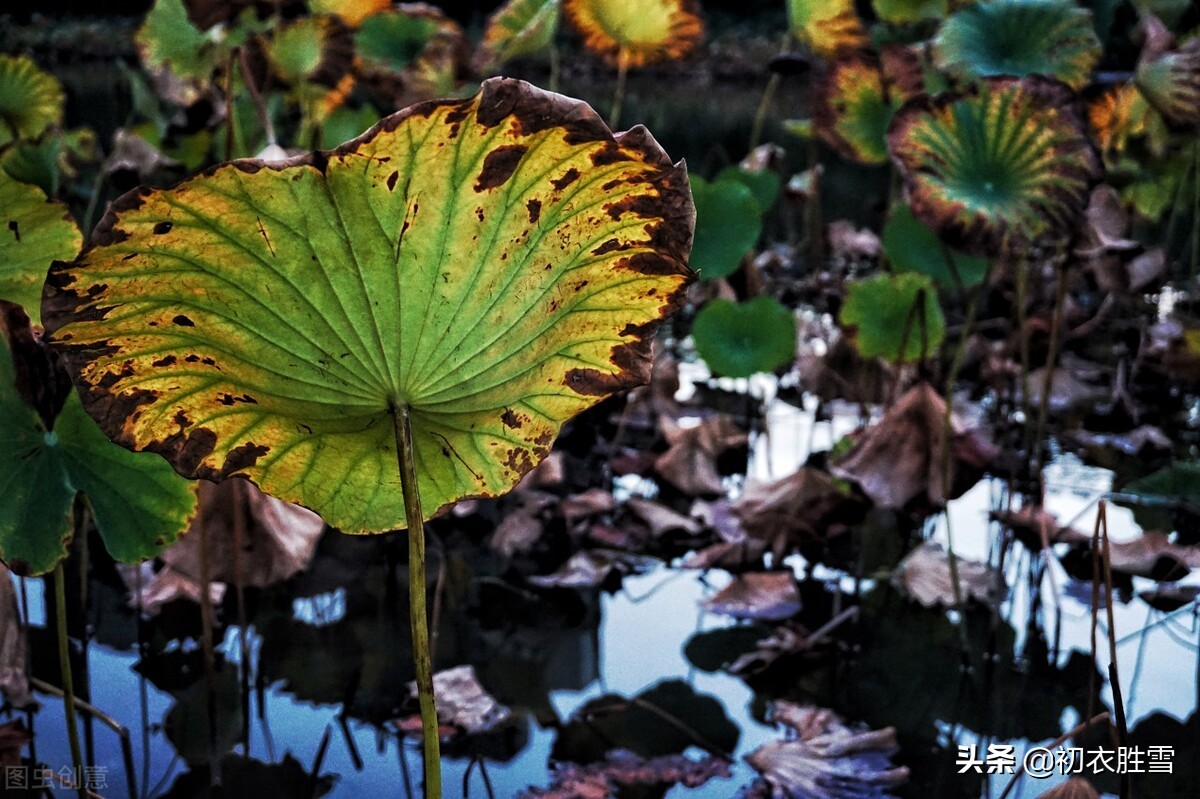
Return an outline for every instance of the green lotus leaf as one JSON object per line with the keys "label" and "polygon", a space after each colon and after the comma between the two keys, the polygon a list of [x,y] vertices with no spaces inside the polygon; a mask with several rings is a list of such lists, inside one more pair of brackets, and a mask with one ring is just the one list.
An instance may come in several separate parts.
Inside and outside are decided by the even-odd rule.
{"label": "green lotus leaf", "polygon": [[40,298],[45,277],[52,261],[73,259],[82,245],[82,236],[66,207],[55,201],[48,200],[41,188],[19,182],[0,169],[0,265],[0,298],[21,305],[35,322],[39,324]]}
{"label": "green lotus leaf", "polygon": [[989,265],[987,259],[969,255],[952,249],[942,242],[932,230],[915,217],[907,206],[901,205],[896,207],[884,228],[882,239],[882,246],[893,269],[898,272],[914,272],[928,276],[941,286],[950,287],[971,287],[981,284],[986,276]]}
{"label": "green lotus leaf", "polygon": [[191,105],[208,91],[217,60],[215,43],[192,24],[181,0],[156,0],[135,35],[135,41],[144,67],[153,78],[159,92],[167,99],[182,105]]}
{"label": "green lotus leaf", "polygon": [[386,118],[360,137],[334,150],[279,164],[234,161],[166,190],[140,189],[115,202],[78,261],[52,269],[42,307],[49,335],[75,376],[88,410],[114,439],[134,449],[159,451],[184,475],[211,478],[246,476],[270,494],[308,506],[346,532],[386,531],[406,524],[396,452],[396,426],[406,413],[411,420],[418,488],[427,517],[465,497],[503,494],[544,457],[563,422],[609,393],[643,382],[648,377],[650,338],[660,319],[682,302],[694,214],[683,165],[674,166],[643,127],[614,136],[587,105],[514,80],[492,79],[472,99],[419,104]]}
{"label": "green lotus leaf", "polygon": [[0,147],[15,140],[37,139],[47,128],[62,123],[64,92],[58,80],[48,73],[43,71],[29,57],[0,54]]}
{"label": "green lotus leaf", "polygon": [[563,0],[563,11],[572,27],[580,34],[587,49],[614,65],[618,64],[623,52],[626,67],[639,68],[651,64],[679,59],[691,52],[704,37],[704,24],[695,0],[644,0],[634,3],[623,0]]}
{"label": "green lotus leaf", "polygon": [[736,272],[744,255],[757,244],[762,228],[762,212],[751,188],[739,180],[723,179],[711,183],[693,175],[691,183],[696,212],[695,240],[690,265],[705,280],[726,277]]}
{"label": "green lotus leaf", "polygon": [[368,16],[387,10],[391,5],[390,0],[308,0],[309,9],[315,14],[327,14],[336,16],[352,28],[357,28]]}
{"label": "green lotus leaf", "polygon": [[[0,159],[0,164],[7,175],[17,181],[39,187],[49,197],[57,195],[60,182],[59,164],[62,153],[62,139],[57,135],[46,135],[37,141],[15,142],[5,149]],[[0,296],[4,296],[1,289]]]}
{"label": "green lotus leaf", "polygon": [[65,387],[65,405],[43,409],[48,420],[27,403],[19,386],[23,372],[13,355],[31,353],[31,358],[45,358],[29,329],[27,316],[13,305],[0,305],[0,453],[0,496],[0,558],[17,573],[42,574],[52,569],[67,553],[66,548],[73,532],[72,507],[77,492],[86,494],[96,527],[110,554],[119,561],[134,562],[155,556],[185,529],[197,505],[193,486],[175,474],[167,463],[150,453],[134,453],[112,443],[85,413],[76,394]]}
{"label": "green lotus leaf", "polygon": [[937,292],[929,276],[912,272],[893,275],[882,274],[851,283],[839,316],[839,324],[854,331],[854,343],[860,354],[866,357],[881,357],[894,362],[903,363],[934,355],[943,342],[945,334],[944,318],[937,300]]}
{"label": "green lotus leaf", "polygon": [[557,32],[561,15],[560,0],[508,0],[489,17],[480,45],[478,61],[484,70],[517,58],[536,54],[550,47]]}
{"label": "green lotus leaf", "polygon": [[355,34],[355,48],[360,61],[368,70],[400,72],[412,65],[426,50],[439,34],[457,33],[457,26],[436,8],[422,4],[408,4],[404,7],[393,9],[372,15],[363,20]]}
{"label": "green lotus leaf", "polygon": [[762,295],[741,304],[722,299],[713,300],[705,305],[696,316],[693,331],[696,350],[715,374],[731,377],[746,377],[759,372],[770,372],[791,362],[795,356],[796,340],[796,322],[792,313],[772,297]]}
{"label": "green lotus leaf", "polygon": [[349,70],[354,56],[354,39],[349,29],[334,16],[323,15],[297,19],[275,29],[264,46],[266,58],[274,73],[285,85],[294,86],[313,82],[327,86],[335,86]]}
{"label": "green lotus leaf", "polygon": [[899,98],[894,99],[889,96],[879,65],[866,56],[848,56],[838,60],[819,83],[814,97],[813,122],[819,135],[842,156],[859,163],[874,165],[886,163],[888,156],[886,135],[892,116],[901,103]]}
{"label": "green lotus leaf", "polygon": [[769,169],[754,170],[746,169],[737,165],[732,165],[723,169],[715,176],[714,181],[732,180],[742,183],[749,188],[757,203],[761,213],[765,213],[773,207],[779,196],[782,185],[782,181],[779,174]]}
{"label": "green lotus leaf", "polygon": [[371,127],[378,120],[379,115],[374,108],[367,105],[357,109],[353,109],[343,106],[333,111],[324,121],[321,128],[321,145],[326,148],[330,148],[356,137]]}
{"label": "green lotus leaf", "polygon": [[951,245],[975,255],[993,255],[1002,249],[1028,247],[1036,243],[1055,244],[1070,235],[1087,202],[1091,184],[1100,177],[1100,161],[1086,133],[1084,120],[1072,92],[1061,83],[1041,78],[986,80],[964,95],[919,96],[907,102],[895,115],[888,133],[888,148],[903,177],[912,211]]}
{"label": "green lotus leaf", "polygon": [[949,8],[949,0],[873,0],[873,6],[880,19],[886,22],[894,24],[905,24],[934,19],[941,19],[947,12]]}
{"label": "green lotus leaf", "polygon": [[1200,36],[1195,36],[1177,47],[1172,40],[1168,40],[1159,48],[1148,41],[1138,61],[1134,82],[1149,103],[1175,125],[1200,127]]}
{"label": "green lotus leaf", "polygon": [[835,59],[840,53],[863,48],[868,42],[865,28],[855,9],[855,0],[788,0],[787,6],[790,30],[797,39],[822,58]]}
{"label": "green lotus leaf", "polygon": [[1077,89],[1087,83],[1103,49],[1095,33],[1090,12],[1077,6],[1072,0],[989,0],[969,5],[955,13],[944,22],[933,42],[933,58],[938,67],[960,77],[970,78],[1041,75],[1055,78]]}

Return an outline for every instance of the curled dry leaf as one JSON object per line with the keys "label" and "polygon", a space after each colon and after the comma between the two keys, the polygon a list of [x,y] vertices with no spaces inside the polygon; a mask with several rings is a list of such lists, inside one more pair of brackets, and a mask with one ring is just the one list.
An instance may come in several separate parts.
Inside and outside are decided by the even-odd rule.
{"label": "curled dry leaf", "polygon": [[30,692],[26,668],[27,641],[18,610],[16,594],[10,571],[0,563],[0,691],[7,702],[17,709],[32,708],[38,704]]}
{"label": "curled dry leaf", "polygon": [[835,475],[856,481],[871,500],[880,507],[900,509],[916,498],[935,506],[961,495],[975,483],[997,454],[995,447],[985,439],[979,429],[967,429],[958,419],[952,419],[950,451],[950,490],[943,488],[942,471],[942,449],[945,402],[928,383],[922,382],[910,389],[873,425],[861,431],[847,453],[830,468]]}
{"label": "curled dry leaf", "polygon": [[1125,251],[1139,247],[1139,242],[1124,237],[1129,227],[1129,217],[1116,190],[1106,183],[1093,188],[1085,214],[1085,223],[1082,228],[1080,239],[1075,244],[1075,255],[1082,257],[1093,257],[1109,251]]}
{"label": "curled dry leaf", "polygon": [[828,474],[812,468],[803,467],[792,474],[772,482],[749,481],[744,492],[733,508],[745,531],[752,537],[769,541],[788,540],[795,543],[826,539],[844,531],[844,526],[835,524],[833,516],[848,505],[862,504],[851,496],[848,488],[840,486]]}
{"label": "curled dry leaf", "polygon": [[776,621],[791,617],[801,610],[801,601],[794,575],[789,571],[773,572],[755,572],[738,575],[724,588],[703,602],[702,606],[706,611],[736,618]]}
{"label": "curled dry leaf", "polygon": [[559,506],[560,512],[569,526],[586,519],[612,512],[617,506],[611,492],[598,488],[592,488],[579,493],[570,495],[562,500]]}
{"label": "curled dry leaf", "polygon": [[[130,593],[129,606],[135,608],[150,617],[157,615],[163,607],[177,600],[183,600],[196,604],[201,604],[201,587],[198,579],[178,572],[167,565],[157,569],[152,562],[147,561],[137,565],[117,564],[118,572]],[[210,603],[215,607],[220,605],[228,588],[224,583],[214,582],[208,586]]]}
{"label": "curled dry leaf", "polygon": [[[905,557],[898,566],[892,577],[893,586],[925,607],[951,607],[955,605],[955,592],[950,570],[949,553],[937,542],[926,542]],[[964,600],[973,599],[988,605],[999,599],[1003,590],[1003,582],[1000,576],[986,563],[956,557],[957,575]]]}
{"label": "curled dry leaf", "polygon": [[500,556],[509,557],[530,551],[545,531],[541,513],[556,501],[554,497],[543,492],[525,491],[519,493],[519,505],[502,519],[489,541],[489,547]]}
{"label": "curled dry leaf", "polygon": [[625,507],[648,527],[651,537],[658,538],[668,533],[674,532],[686,535],[695,535],[700,533],[701,527],[698,521],[675,511],[660,503],[648,500],[634,498],[625,502]]}
{"label": "curled dry leaf", "polygon": [[[507,722],[513,717],[510,709],[501,704],[480,685],[473,665],[464,665],[433,674],[434,691],[440,723],[449,725],[467,735],[486,733]],[[415,683],[409,683],[410,694],[415,697],[417,692]]]}
{"label": "curled dry leaf", "polygon": [[726,759],[709,756],[697,760],[681,755],[667,755],[650,758],[643,758],[627,750],[617,749],[608,753],[604,761],[583,766],[569,763],[555,769],[552,785],[547,789],[532,788],[519,795],[521,799],[605,799],[616,794],[622,788],[645,786],[680,785],[689,788],[699,787],[715,777],[730,777],[730,765]]}
{"label": "curled dry leaf", "polygon": [[777,797],[793,799],[863,799],[891,797],[891,789],[906,782],[910,774],[906,767],[893,766],[890,759],[899,749],[894,728],[878,730],[856,730],[849,727],[831,710],[777,701],[773,707],[774,719],[798,735],[797,739],[768,743],[746,756],[749,763],[761,773]]}
{"label": "curled dry leaf", "polygon": [[659,562],[655,559],[612,550],[597,548],[578,552],[572,556],[556,571],[549,575],[528,577],[529,582],[542,588],[595,588],[603,585],[612,577],[644,572]]}
{"label": "curled dry leaf", "polygon": [[1040,795],[1038,799],[1100,799],[1100,795],[1090,782],[1081,777],[1074,777]]}
{"label": "curled dry leaf", "polygon": [[706,416],[698,425],[686,427],[667,416],[660,417],[660,428],[669,445],[668,450],[658,457],[655,463],[657,473],[685,494],[692,496],[723,494],[724,490],[716,465],[717,457],[727,450],[747,445],[748,437],[727,415]]}

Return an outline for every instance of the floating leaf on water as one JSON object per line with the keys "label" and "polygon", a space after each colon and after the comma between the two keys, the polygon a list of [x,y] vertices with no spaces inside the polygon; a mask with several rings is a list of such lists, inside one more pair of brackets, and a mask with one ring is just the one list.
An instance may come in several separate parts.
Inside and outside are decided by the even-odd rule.
{"label": "floating leaf on water", "polygon": [[960,287],[969,288],[982,284],[987,274],[989,263],[987,259],[969,255],[951,248],[941,241],[929,227],[915,217],[907,205],[897,205],[883,230],[882,245],[892,267],[897,272],[912,272],[928,276],[941,286],[951,288]]}
{"label": "floating leaf on water", "polygon": [[1094,30],[1091,13],[1069,0],[991,0],[969,5],[956,12],[943,23],[933,42],[933,58],[939,68],[963,78],[1042,75],[1055,78],[1077,89],[1086,84],[1103,50]]}
{"label": "floating leaf on water", "polygon": [[617,749],[607,754],[604,761],[584,766],[568,763],[553,767],[553,781],[549,789],[531,788],[518,795],[519,799],[601,799],[618,794],[622,788],[652,787],[678,785],[690,788],[702,786],[713,778],[730,776],[730,763],[724,758],[706,756],[698,760],[681,755],[668,755],[646,759],[622,749]]}
{"label": "floating leaf on water", "polygon": [[778,621],[795,615],[801,610],[801,601],[794,575],[789,571],[753,572],[738,575],[724,588],[704,601],[702,605],[706,611],[739,619]]}
{"label": "floating leaf on water", "polygon": [[1044,78],[986,80],[966,95],[948,94],[910,99],[895,115],[888,133],[888,148],[903,177],[913,213],[951,245],[976,255],[990,255],[1039,243],[1054,244],[1071,236],[1089,197],[1091,185],[1100,175],[1100,163],[1084,129],[1083,117],[1068,87]]}
{"label": "floating leaf on water", "polygon": [[[900,592],[928,608],[937,606],[948,608],[956,606],[956,597],[948,553],[938,542],[925,542],[903,559],[892,576],[892,583]],[[964,601],[972,599],[991,606],[1003,596],[1003,581],[1000,575],[987,563],[956,557],[955,562],[960,590]]]}
{"label": "floating leaf on water", "polygon": [[551,46],[558,30],[561,13],[561,0],[508,0],[489,16],[476,58],[483,72],[516,58],[538,54]]}
{"label": "floating leaf on water", "polygon": [[723,494],[724,490],[716,465],[718,456],[729,450],[745,447],[748,441],[746,433],[726,415],[709,416],[696,425],[685,427],[664,416],[660,420],[660,426],[669,448],[655,460],[655,472],[685,494],[692,496]]}
{"label": "floating leaf on water", "polygon": [[1038,799],[1100,799],[1100,795],[1095,788],[1083,777],[1073,777],[1065,782],[1041,794]]}
{"label": "floating leaf on water", "polygon": [[30,140],[38,138],[47,128],[60,124],[63,117],[64,92],[57,78],[39,68],[30,57],[0,54],[0,147],[16,140]]}
{"label": "floating leaf on water", "polygon": [[[8,569],[0,562],[0,691],[5,702],[18,709],[33,709],[38,703],[31,694],[26,670],[27,641],[18,608],[15,586]],[[0,742],[0,765],[4,764],[4,744]]]}
{"label": "floating leaf on water", "polygon": [[746,377],[761,372],[769,372],[791,363],[795,356],[796,340],[796,320],[790,310],[769,295],[761,295],[741,304],[719,298],[707,303],[696,316],[693,332],[697,351],[715,374],[731,377]]}
{"label": "floating leaf on water", "polygon": [[850,283],[838,322],[845,328],[852,329],[854,346],[865,357],[879,356],[895,363],[904,363],[936,355],[945,337],[945,323],[932,280],[927,275],[910,272],[893,275],[882,274]]}
{"label": "floating leaf on water", "polygon": [[550,575],[532,576],[527,579],[531,584],[544,588],[595,588],[605,585],[612,578],[645,572],[660,563],[656,559],[607,549],[590,549],[580,551],[571,556],[559,569]]}
{"label": "floating leaf on water", "polygon": [[832,517],[850,506],[862,504],[861,500],[854,500],[846,484],[841,484],[826,473],[812,468],[802,467],[790,475],[771,482],[749,481],[733,509],[748,535],[762,540],[775,541],[781,538],[791,545],[825,539],[847,529],[832,524]]}
{"label": "floating leaf on water", "polygon": [[645,499],[631,498],[625,502],[625,507],[647,527],[652,538],[659,538],[671,532],[685,535],[699,535],[701,528],[696,520],[677,512],[660,503]]}
{"label": "floating leaf on water", "polygon": [[1172,123],[1190,127],[1200,126],[1200,35],[1194,35],[1178,46],[1174,37],[1159,20],[1151,15],[1144,19],[1146,41],[1138,61],[1134,79],[1135,84],[1149,102]]}
{"label": "floating leaf on water", "polygon": [[[474,666],[464,665],[435,673],[432,677],[439,721],[460,730],[467,735],[482,734],[508,722],[512,717],[512,711],[501,704],[480,685]],[[410,695],[416,696],[416,683],[409,683]]]}
{"label": "floating leaf on water", "polygon": [[356,28],[367,18],[374,14],[387,10],[391,5],[390,0],[308,0],[308,5],[313,14],[328,14],[336,16],[352,28]]}
{"label": "floating leaf on water", "polygon": [[743,258],[758,242],[762,227],[762,210],[751,187],[742,181],[727,178],[709,182],[693,175],[690,182],[696,209],[695,239],[690,264],[703,280],[726,277],[737,271]]}
{"label": "floating leaf on water", "polygon": [[405,526],[392,419],[401,404],[411,409],[419,490],[428,516],[465,497],[503,494],[544,457],[563,422],[607,394],[646,381],[650,370],[650,339],[660,319],[682,301],[692,218],[686,176],[640,126],[615,138],[587,105],[514,80],[492,79],[473,99],[423,104],[398,113],[342,148],[277,165],[238,161],[166,190],[139,190],[116,202],[77,263],[56,267],[44,305],[51,335],[79,381],[86,405],[112,436],[131,448],[158,451],[186,475],[216,479],[245,475],[270,494],[319,510],[327,522],[347,532],[375,532]]}
{"label": "floating leaf on water", "polygon": [[1011,531],[1022,544],[1034,551],[1041,551],[1046,543],[1084,543],[1090,540],[1091,536],[1073,528],[1060,526],[1057,517],[1034,505],[1029,505],[1016,510],[999,510],[990,512],[989,517],[998,522]]}
{"label": "floating leaf on water", "polygon": [[147,453],[133,453],[112,444],[83,409],[75,392],[67,391],[36,410],[26,401],[33,391],[46,389],[59,382],[47,355],[30,330],[27,315],[16,305],[0,302],[0,454],[0,491],[6,499],[0,505],[0,560],[18,574],[40,574],[50,571],[65,555],[73,532],[72,509],[77,493],[86,494],[96,527],[109,553],[118,561],[134,562],[154,556],[179,535],[195,512],[195,487],[178,477],[164,461]]}
{"label": "floating leaf on water", "polygon": [[586,48],[613,65],[617,65],[623,52],[627,68],[639,68],[651,64],[679,59],[689,54],[703,39],[704,25],[695,0],[643,0],[633,3],[623,0],[563,0],[563,11],[570,24],[582,37]]}
{"label": "floating leaf on water", "polygon": [[791,33],[818,56],[832,60],[844,51],[858,49],[866,46],[868,42],[866,30],[855,9],[854,0],[788,0],[787,7]]}
{"label": "floating leaf on water", "polygon": [[39,187],[18,182],[0,170],[0,298],[20,305],[35,324],[40,324],[40,297],[46,273],[54,260],[66,261],[75,257],[82,244],[82,235],[66,207],[57,201],[49,200]]}

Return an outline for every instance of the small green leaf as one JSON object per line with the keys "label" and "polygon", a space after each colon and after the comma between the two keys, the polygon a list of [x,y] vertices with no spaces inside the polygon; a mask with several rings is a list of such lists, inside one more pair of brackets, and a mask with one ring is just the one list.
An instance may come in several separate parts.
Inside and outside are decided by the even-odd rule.
{"label": "small green leaf", "polygon": [[754,171],[748,170],[736,165],[732,165],[721,170],[715,177],[714,182],[719,182],[725,180],[732,180],[745,184],[751,191],[759,207],[761,213],[765,213],[771,209],[778,198],[782,182],[778,173],[768,169]]}
{"label": "small green leaf", "polygon": [[215,43],[191,23],[182,0],[156,0],[134,37],[143,65],[155,81],[157,87],[167,100],[189,106],[210,89],[212,75],[216,65],[217,53]]}
{"label": "small green leaf", "polygon": [[0,298],[21,305],[34,322],[40,325],[40,308],[42,285],[52,262],[72,260],[82,246],[82,236],[65,206],[46,197],[38,187],[18,182],[0,169]]}
{"label": "small green leaf", "polygon": [[[40,188],[49,197],[57,196],[59,185],[59,161],[62,148],[62,139],[57,135],[47,135],[35,142],[16,142],[6,149],[0,159],[4,171],[10,177],[22,183],[31,184]],[[4,295],[0,289],[0,298]]]}
{"label": "small green leaf", "polygon": [[796,323],[793,314],[776,300],[766,295],[761,295],[743,304],[721,299],[711,301],[696,315],[693,331],[696,349],[715,374],[731,377],[746,377],[759,372],[770,372],[791,362],[795,355],[796,337]]}
{"label": "small green leaf", "polygon": [[935,355],[945,338],[944,320],[932,280],[924,274],[906,273],[897,275],[882,274],[850,284],[839,318],[841,326],[854,329],[854,344],[864,357],[878,356],[894,362],[902,363]]}
{"label": "small green leaf", "polygon": [[969,255],[953,249],[940,240],[930,228],[918,220],[907,206],[899,205],[893,212],[883,231],[882,246],[894,270],[898,272],[913,272],[927,275],[943,287],[956,287],[960,280],[963,287],[970,288],[983,282],[989,266],[987,259]]}
{"label": "small green leaf", "polygon": [[561,13],[559,0],[508,0],[489,17],[480,46],[478,60],[484,70],[520,57],[535,55],[550,47],[558,30]]}
{"label": "small green leaf", "polygon": [[33,60],[25,56],[6,55],[0,55],[0,147],[14,140],[28,140],[38,138],[47,128],[62,123],[64,93],[59,81],[53,76],[39,68]]}
{"label": "small green leaf", "polygon": [[696,211],[696,226],[691,265],[704,280],[727,277],[737,270],[744,255],[757,244],[762,228],[762,212],[751,188],[741,181],[728,179],[709,182],[693,175],[691,182]]}

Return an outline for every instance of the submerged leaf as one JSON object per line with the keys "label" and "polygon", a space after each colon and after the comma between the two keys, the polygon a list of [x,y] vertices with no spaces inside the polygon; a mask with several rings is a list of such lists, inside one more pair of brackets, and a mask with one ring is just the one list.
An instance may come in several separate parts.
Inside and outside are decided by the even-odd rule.
{"label": "submerged leaf", "polygon": [[1055,244],[1069,237],[1088,200],[1091,184],[1100,176],[1100,162],[1086,134],[1083,119],[1072,93],[1062,84],[1042,78],[1010,79],[990,79],[968,94],[913,98],[896,113],[888,133],[889,150],[903,177],[913,213],[950,244],[976,255],[987,255],[1040,243]]}
{"label": "submerged leaf", "polygon": [[0,147],[16,140],[30,140],[38,138],[47,128],[61,123],[63,116],[64,93],[61,85],[54,76],[40,69],[33,60],[25,56],[0,54]]}
{"label": "submerged leaf", "polygon": [[0,169],[0,299],[20,304],[35,324],[40,324],[40,298],[46,273],[54,260],[66,261],[74,258],[82,244],[82,237],[77,226],[64,205],[46,198],[41,189],[16,181]]}
{"label": "submerged leaf", "polygon": [[704,24],[694,0],[643,0],[633,3],[622,0],[564,0],[563,9],[568,21],[583,38],[585,47],[615,66],[623,57],[628,68],[639,68],[650,64],[679,59],[691,52],[703,38]]}
{"label": "submerged leaf", "polygon": [[910,272],[892,275],[881,274],[851,283],[839,316],[839,322],[844,327],[853,329],[854,345],[864,357],[878,356],[896,363],[904,363],[936,355],[945,337],[945,322],[932,281],[925,275]]}
{"label": "submerged leaf", "polygon": [[796,341],[796,322],[793,313],[771,296],[761,295],[742,304],[722,299],[712,300],[697,314],[693,331],[697,351],[714,373],[730,377],[746,377],[759,372],[770,372],[791,362],[795,355]]}
{"label": "submerged leaf", "polygon": [[939,68],[964,78],[1042,75],[1055,78],[1077,89],[1086,84],[1103,50],[1093,26],[1091,13],[1070,0],[990,0],[968,5],[949,17],[941,27],[933,43],[933,58]]}
{"label": "submerged leaf", "polygon": [[427,516],[461,498],[503,494],[547,454],[561,423],[606,395],[648,379],[650,338],[660,319],[682,300],[692,219],[686,178],[642,127],[614,137],[587,105],[513,80],[493,79],[473,99],[422,104],[394,115],[342,148],[278,165],[238,161],[166,190],[140,190],[116,202],[78,262],[55,268],[44,304],[48,330],[78,379],[89,410],[112,436],[131,448],[158,451],[186,475],[218,479],[244,475],[273,495],[318,510],[329,523],[348,532],[384,531],[405,525],[393,425],[403,406],[411,415],[419,489]]}
{"label": "submerged leaf", "polygon": [[484,70],[520,57],[536,54],[551,46],[559,26],[561,0],[507,0],[488,19],[476,58]]}

